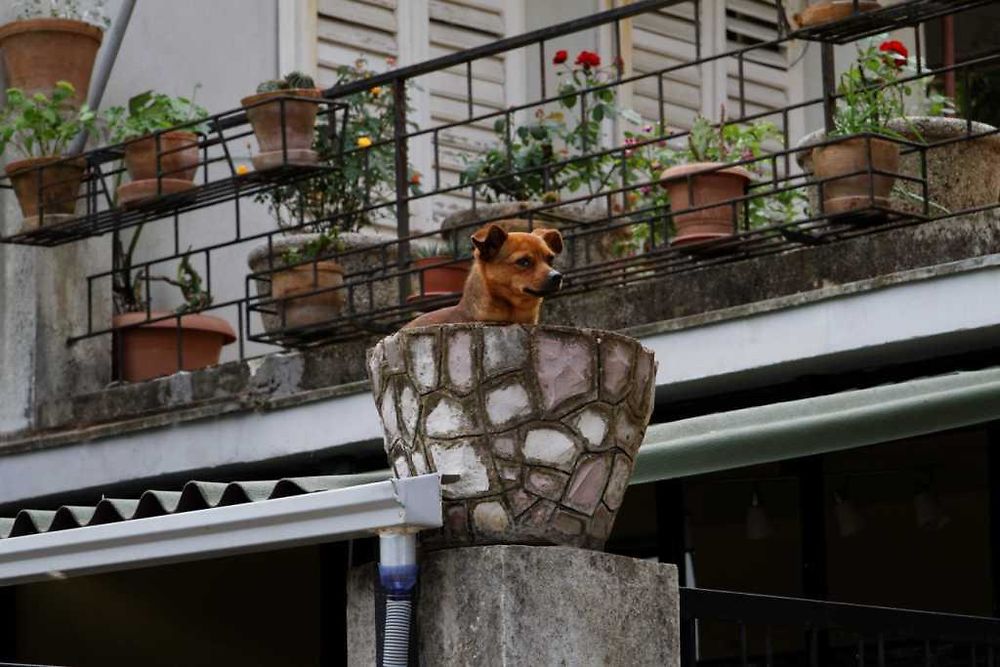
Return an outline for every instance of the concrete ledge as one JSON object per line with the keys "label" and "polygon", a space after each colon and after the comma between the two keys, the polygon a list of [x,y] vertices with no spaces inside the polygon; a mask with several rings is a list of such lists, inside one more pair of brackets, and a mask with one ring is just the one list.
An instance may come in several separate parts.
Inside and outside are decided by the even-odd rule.
{"label": "concrete ledge", "polygon": [[[679,602],[676,566],[566,547],[488,546],[431,552],[423,557],[417,617],[420,665],[616,665],[669,667],[679,665]],[[349,665],[376,665],[375,568],[371,565],[355,568],[348,577],[348,635]]]}

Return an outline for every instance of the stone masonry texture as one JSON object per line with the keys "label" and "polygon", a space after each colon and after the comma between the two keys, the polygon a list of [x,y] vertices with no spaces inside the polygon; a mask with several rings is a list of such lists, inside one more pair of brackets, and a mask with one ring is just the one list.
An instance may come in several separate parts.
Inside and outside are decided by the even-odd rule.
{"label": "stone masonry texture", "polygon": [[427,536],[425,544],[432,547],[500,543],[557,544],[601,548],[610,531],[651,413],[656,365],[652,353],[632,339],[608,332],[572,328],[486,325],[477,323],[406,330],[382,340],[368,355],[374,398],[384,424],[386,451],[395,476],[404,477],[432,472],[459,474],[459,480],[443,487],[445,527]]}
{"label": "stone masonry texture", "polygon": [[[679,665],[679,610],[676,566],[565,547],[490,546],[434,551],[422,557],[416,620],[420,665],[522,665],[569,666],[612,665],[672,667]],[[348,637],[349,665],[375,665],[375,567],[370,565],[355,568],[348,577]]]}

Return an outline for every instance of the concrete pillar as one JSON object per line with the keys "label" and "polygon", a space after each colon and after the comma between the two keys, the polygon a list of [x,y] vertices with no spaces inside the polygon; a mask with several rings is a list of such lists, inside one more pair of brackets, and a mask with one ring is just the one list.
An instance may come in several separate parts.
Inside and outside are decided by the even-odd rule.
{"label": "concrete pillar", "polygon": [[[679,613],[677,572],[675,566],[568,547],[489,546],[444,550],[425,554],[421,561],[420,588],[416,617],[420,665],[615,665],[671,667],[679,665]],[[376,656],[375,567],[371,565],[355,568],[348,577],[348,639],[349,665],[374,665]]]}
{"label": "concrete pillar", "polygon": [[[0,434],[18,431],[33,427],[36,406],[48,400],[100,389],[110,381],[110,336],[101,336],[69,345],[67,338],[87,331],[87,275],[110,268],[110,241],[103,237],[52,248],[41,248],[6,245],[0,247],[0,375]],[[0,199],[0,230],[4,235],[15,233],[21,226],[21,213],[12,194],[6,192]],[[111,319],[110,289],[97,283],[93,295],[94,328],[105,328]]]}

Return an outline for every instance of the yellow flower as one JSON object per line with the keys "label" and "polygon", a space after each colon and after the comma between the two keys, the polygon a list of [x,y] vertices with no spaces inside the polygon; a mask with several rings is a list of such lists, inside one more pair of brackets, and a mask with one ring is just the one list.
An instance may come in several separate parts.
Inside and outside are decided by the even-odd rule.
{"label": "yellow flower", "polygon": [[357,146],[360,148],[367,148],[371,146],[373,142],[370,137],[366,136],[360,136],[357,140]]}
{"label": "yellow flower", "polygon": [[374,86],[376,87],[371,88],[369,92],[374,97],[378,97],[381,93],[382,92],[380,87],[378,86]]}
{"label": "yellow flower", "polygon": [[249,168],[245,165],[241,164],[236,166],[236,174],[241,176],[249,173]]}

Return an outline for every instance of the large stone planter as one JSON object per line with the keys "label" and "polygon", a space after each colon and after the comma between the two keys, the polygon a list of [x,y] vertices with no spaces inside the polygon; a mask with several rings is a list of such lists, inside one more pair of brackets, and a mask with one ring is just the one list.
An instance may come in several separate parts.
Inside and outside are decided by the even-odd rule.
{"label": "large stone planter", "polygon": [[605,262],[619,258],[615,247],[632,237],[629,227],[601,230],[611,224],[621,224],[622,219],[607,221],[610,215],[604,198],[589,204],[566,204],[528,213],[545,204],[530,201],[483,204],[477,205],[476,209],[469,209],[456,212],[443,219],[440,233],[449,244],[455,235],[465,236],[459,242],[464,242],[483,224],[503,219],[516,221],[516,224],[506,224],[507,231],[529,231],[529,219],[533,228],[546,227],[558,229],[563,232],[565,251],[558,261],[561,266],[576,267]]}
{"label": "large stone planter", "polygon": [[[396,245],[380,246],[385,240],[378,237],[357,233],[342,233],[338,236],[346,251],[360,250],[336,257],[336,261],[344,270],[344,280],[355,283],[363,278],[372,278],[372,290],[370,294],[366,284],[355,290],[344,290],[344,312],[350,312],[351,307],[362,324],[373,320],[368,314],[374,310],[390,307],[399,304],[398,280],[394,278],[377,279],[383,273],[383,250],[389,271],[394,270],[397,254]],[[248,265],[253,273],[269,272],[282,265],[282,257],[287,251],[300,249],[308,242],[317,238],[318,234],[288,234],[272,239],[271,247],[264,243],[254,248],[248,256]],[[273,333],[281,328],[281,319],[279,315],[261,312],[261,321],[266,332]],[[256,279],[254,285],[259,297],[270,297],[271,284],[268,280]]]}
{"label": "large stone planter", "polygon": [[410,329],[385,338],[369,354],[369,373],[385,432],[385,450],[397,478],[426,473],[459,474],[458,481],[444,485],[445,527],[427,537],[426,545],[436,547],[499,543],[556,544],[600,548],[608,536],[621,503],[652,408],[656,366],[653,354],[631,338],[603,331],[544,326],[501,326],[476,323]]}
{"label": "large stone planter", "polygon": [[[942,215],[944,209],[953,212],[994,203],[1000,200],[1000,134],[991,134],[927,149],[927,176],[931,206],[930,215]],[[931,145],[965,136],[970,133],[966,120],[954,118],[930,117],[909,117],[906,122],[898,121],[892,124],[893,129],[916,141],[914,127],[923,140]],[[922,192],[920,183],[898,179],[889,203],[893,210],[906,213],[923,213]],[[902,156],[898,173],[915,178],[921,178],[921,159],[919,151]],[[804,150],[796,154],[799,165],[807,172],[813,173],[812,152]],[[797,146],[803,148],[825,140],[825,132],[818,131],[805,136]],[[970,130],[973,136],[995,131],[993,127],[982,123],[972,122]],[[812,210],[818,212],[817,187],[808,187],[808,193]]]}

